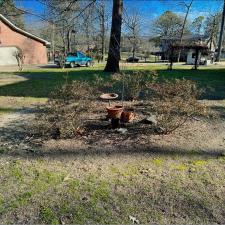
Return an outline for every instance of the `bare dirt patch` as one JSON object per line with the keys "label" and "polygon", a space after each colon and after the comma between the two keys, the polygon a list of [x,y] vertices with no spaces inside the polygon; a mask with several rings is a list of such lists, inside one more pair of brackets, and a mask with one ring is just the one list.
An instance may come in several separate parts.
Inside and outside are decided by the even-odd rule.
{"label": "bare dirt patch", "polygon": [[[24,150],[31,149],[31,145],[30,141],[29,130],[27,130],[28,125],[34,118],[34,113],[38,104],[42,104],[47,100],[43,98],[38,99],[30,97],[5,97],[1,96],[0,99],[0,106],[1,104],[0,111],[0,148],[8,149],[12,152],[16,151],[19,152]],[[1,111],[3,112],[1,115]]]}
{"label": "bare dirt patch", "polygon": [[[125,152],[146,152],[153,153],[158,151],[160,155],[161,151],[166,154],[191,154],[191,152],[198,152],[207,155],[220,154],[225,153],[225,122],[223,108],[225,105],[223,101],[216,101],[208,102],[204,102],[211,107],[211,112],[216,118],[197,117],[188,121],[185,125],[173,133],[168,135],[159,135],[153,134],[151,126],[144,124],[140,124],[140,122],[146,115],[137,112],[134,122],[125,125],[127,132],[123,134],[111,128],[110,121],[106,120],[106,112],[105,108],[107,103],[98,102],[98,108],[93,114],[85,116],[87,120],[86,126],[83,135],[77,135],[74,139],[62,140],[54,140],[42,141],[41,153],[53,155],[53,152],[63,151],[66,154],[78,155],[83,153],[88,154],[113,154]],[[36,143],[36,139],[32,137],[31,131],[29,128],[33,121],[35,110],[27,108],[1,117],[0,128],[2,144],[4,146],[10,143],[12,149],[13,147],[13,142],[16,141],[20,143],[25,140],[27,149],[32,146],[32,142]],[[18,148],[18,154],[20,151]]]}

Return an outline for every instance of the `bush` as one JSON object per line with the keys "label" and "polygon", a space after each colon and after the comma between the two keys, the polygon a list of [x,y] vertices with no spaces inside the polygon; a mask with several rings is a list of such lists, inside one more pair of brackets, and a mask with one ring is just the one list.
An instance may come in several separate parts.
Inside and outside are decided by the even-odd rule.
{"label": "bush", "polygon": [[130,74],[115,74],[111,77],[114,84],[113,83],[114,88],[117,92],[122,94],[122,90],[124,89],[124,99],[127,100],[136,100],[140,98],[141,92],[143,92],[145,90],[147,82],[148,83],[154,83],[157,77],[157,76],[156,72],[150,72],[146,74],[146,73],[138,71],[139,72],[134,72]]}
{"label": "bush", "polygon": [[36,129],[38,130],[38,134],[47,138],[51,137],[54,138],[70,138],[75,136],[78,128],[82,126],[83,122],[82,114],[88,110],[91,105],[92,94],[93,90],[86,82],[74,81],[71,83],[67,83],[61,87],[57,88],[50,96],[47,104],[40,108],[40,113],[37,114],[36,119]]}
{"label": "bush", "polygon": [[151,112],[155,114],[157,118],[158,123],[157,124],[157,132],[166,134],[170,133],[178,128],[186,122],[190,118],[194,116],[201,115],[206,115],[206,107],[198,102],[197,100],[201,93],[197,88],[195,82],[188,80],[182,79],[184,80],[164,81],[163,83],[159,83],[149,84],[148,86],[150,90],[151,94],[151,101],[150,108]]}
{"label": "bush", "polygon": [[139,72],[135,72],[131,74],[113,74],[107,82],[102,78],[96,77],[92,83],[88,84],[87,82],[75,81],[68,83],[56,89],[50,96],[47,104],[40,108],[40,112],[36,118],[36,127],[38,131],[38,134],[47,138],[72,138],[78,133],[85,124],[87,112],[91,112],[90,110],[91,106],[95,103],[94,98],[105,90],[108,92],[115,90],[119,91],[116,93],[121,93],[124,87],[124,91],[125,99],[138,99],[141,93],[145,93],[147,111],[151,114],[155,115],[157,123],[154,126],[156,132],[159,133],[167,134],[172,132],[181,126],[190,118],[197,115],[205,115],[207,109],[197,101],[198,98],[201,93],[197,88],[195,82],[188,80],[172,80],[157,81],[157,76],[155,72],[147,74]]}

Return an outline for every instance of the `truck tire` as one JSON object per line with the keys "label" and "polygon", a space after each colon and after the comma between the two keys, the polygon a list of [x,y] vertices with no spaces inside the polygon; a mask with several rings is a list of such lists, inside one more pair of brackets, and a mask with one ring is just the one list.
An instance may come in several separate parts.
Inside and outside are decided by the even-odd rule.
{"label": "truck tire", "polygon": [[91,62],[89,61],[86,62],[86,67],[90,67],[91,66]]}
{"label": "truck tire", "polygon": [[70,65],[71,68],[74,68],[75,67],[75,63],[73,62],[71,62]]}

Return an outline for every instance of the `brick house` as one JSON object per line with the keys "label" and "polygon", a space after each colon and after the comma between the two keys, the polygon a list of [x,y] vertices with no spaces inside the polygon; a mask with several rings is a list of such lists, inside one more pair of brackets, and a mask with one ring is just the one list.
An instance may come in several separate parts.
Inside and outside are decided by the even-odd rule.
{"label": "brick house", "polygon": [[17,61],[15,55],[17,50],[22,50],[24,57],[24,64],[45,64],[48,62],[47,53],[47,49],[50,45],[49,42],[36,36],[21,29],[17,27],[2,15],[0,13],[0,65],[16,65]]}

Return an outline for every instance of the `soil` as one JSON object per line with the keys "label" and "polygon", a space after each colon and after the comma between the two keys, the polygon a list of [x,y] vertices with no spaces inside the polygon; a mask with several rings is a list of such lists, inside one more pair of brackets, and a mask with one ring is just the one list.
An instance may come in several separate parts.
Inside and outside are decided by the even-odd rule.
{"label": "soil", "polygon": [[178,129],[173,134],[165,135],[157,135],[152,133],[150,125],[143,125],[142,129],[136,129],[136,124],[145,116],[143,115],[136,116],[134,122],[126,125],[127,132],[122,133],[110,128],[110,121],[105,119],[105,104],[101,103],[100,111],[96,112],[94,117],[90,118],[84,134],[69,140],[50,140],[42,142],[40,147],[40,140],[33,139],[27,127],[28,124],[32,123],[34,116],[34,109],[27,109],[14,113],[7,114],[1,116],[0,127],[0,148],[7,148],[10,154],[17,154],[32,153],[37,150],[42,154],[48,154],[59,151],[64,151],[69,154],[72,152],[75,156],[78,152],[84,154],[106,154],[138,152],[148,152],[160,154],[183,154],[188,156],[190,154],[199,154],[207,156],[219,156],[225,153],[225,103],[222,101],[204,101],[211,109],[210,113],[214,115],[214,118],[194,118]]}
{"label": "soil", "polygon": [[29,123],[33,120],[34,116],[34,109],[32,108],[28,108],[20,110],[16,112],[9,113],[7,114],[1,115],[0,128],[0,149],[5,149],[9,150],[11,154],[15,153],[16,152],[23,153],[31,149],[32,149],[33,145],[30,142],[30,138],[29,133],[26,128]]}

